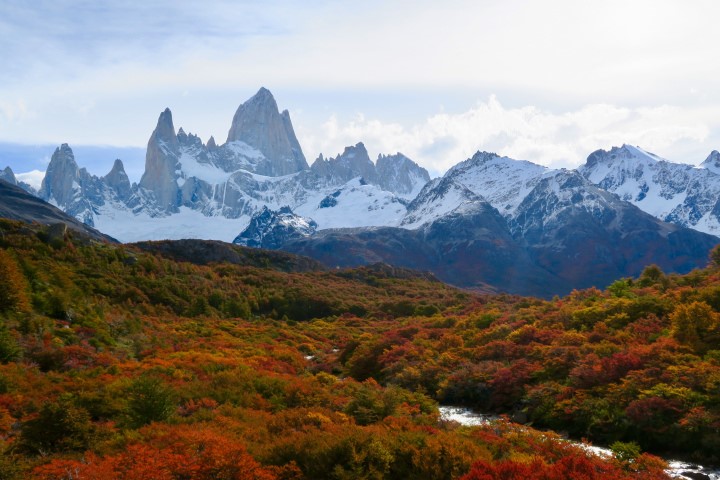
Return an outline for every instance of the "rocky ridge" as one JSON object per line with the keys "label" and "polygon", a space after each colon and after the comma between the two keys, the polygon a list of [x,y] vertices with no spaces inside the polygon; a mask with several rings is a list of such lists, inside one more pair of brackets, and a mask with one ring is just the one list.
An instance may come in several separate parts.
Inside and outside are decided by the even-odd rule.
{"label": "rocky ridge", "polygon": [[266,249],[280,249],[284,244],[296,239],[308,237],[314,234],[317,229],[317,223],[312,220],[294,214],[290,208],[286,206],[276,211],[272,211],[265,207],[259,212],[253,216],[247,228],[234,239],[233,243],[238,245]]}
{"label": "rocky ridge", "polygon": [[105,177],[97,177],[78,167],[69,145],[63,144],[53,155],[39,195],[79,219],[125,241],[168,238],[234,239],[238,244],[303,253],[325,262],[329,266],[352,266],[380,262],[432,271],[441,279],[457,285],[485,289],[490,285],[512,293],[549,295],[639,274],[644,266],[654,262],[667,271],[683,272],[704,264],[717,238],[684,227],[712,230],[720,188],[714,169],[720,168],[720,154],[713,152],[701,168],[671,164],[638,148],[627,146],[593,153],[579,170],[557,170],[483,151],[451,168],[443,177],[431,180],[427,172],[402,154],[382,155],[373,163],[363,143],[350,146],[334,158],[318,157],[309,168],[296,140],[287,111],[280,113],[270,91],[263,89],[237,109],[226,143],[218,146],[212,136],[205,145],[198,136],[175,128],[170,109],[163,111],[148,142],[145,172],[139,184],[131,184],[119,159]]}
{"label": "rocky ridge", "polygon": [[[198,136],[175,127],[171,110],[166,109],[160,114],[155,128],[148,141],[144,174],[138,184],[131,184],[119,159],[105,177],[96,177],[79,167],[69,146],[65,143],[56,151],[48,168],[40,196],[89,225],[94,225],[126,241],[155,238],[210,237],[232,240],[253,215],[266,207],[276,210],[286,205],[306,216],[316,217],[320,228],[383,224],[397,224],[405,213],[407,200],[429,180],[428,172],[401,154],[379,157],[377,166],[370,160],[362,143],[349,147],[341,154],[326,161],[321,157],[309,168],[294,133],[288,111],[279,112],[274,98],[267,89],[261,88],[256,95],[240,105],[235,115],[225,144],[218,146],[212,136],[205,145]],[[362,211],[373,214],[348,216],[341,211],[350,205],[361,205]],[[207,229],[205,224],[209,219],[223,225],[218,229]]]}
{"label": "rocky ridge", "polygon": [[670,162],[640,148],[628,145],[624,145],[607,151],[599,150],[590,154],[585,164],[578,168],[579,172],[590,181],[603,189],[616,194],[624,200],[630,202],[654,216],[665,221],[713,234],[720,234],[720,154],[714,150],[703,163],[698,167]]}
{"label": "rocky ridge", "polygon": [[605,286],[619,277],[639,275],[645,266],[655,263],[667,271],[685,272],[707,263],[707,253],[719,240],[715,237],[662,221],[595,185],[575,170],[554,170],[485,152],[480,152],[449,171],[442,178],[431,180],[408,206],[400,228],[384,227],[322,230],[311,236],[289,239],[279,248],[315,258],[331,266],[355,266],[380,261],[406,267],[433,271],[442,280],[456,285],[486,289],[488,284],[513,293],[548,296],[595,285]]}

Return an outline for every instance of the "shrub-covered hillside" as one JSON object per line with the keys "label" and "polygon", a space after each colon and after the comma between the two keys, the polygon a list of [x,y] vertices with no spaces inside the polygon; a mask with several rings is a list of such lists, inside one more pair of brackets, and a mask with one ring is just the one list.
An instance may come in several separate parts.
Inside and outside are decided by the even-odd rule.
{"label": "shrub-covered hillside", "polygon": [[[504,296],[478,296],[453,289],[426,276],[381,266],[331,272],[317,271],[305,261],[253,252],[248,262],[186,262],[173,245],[118,246],[90,241],[71,231],[64,240],[49,236],[44,228],[0,220],[0,479],[25,478],[52,479],[316,479],[665,478],[662,462],[637,448],[716,462],[720,444],[720,313],[720,272],[713,267],[684,276],[668,276],[650,266],[639,279],[618,281],[606,291],[588,290],[550,301]],[[513,420],[614,446],[619,453],[616,459],[602,459],[553,435],[503,421],[477,428],[439,420],[438,403],[469,405],[479,410],[506,414]]]}

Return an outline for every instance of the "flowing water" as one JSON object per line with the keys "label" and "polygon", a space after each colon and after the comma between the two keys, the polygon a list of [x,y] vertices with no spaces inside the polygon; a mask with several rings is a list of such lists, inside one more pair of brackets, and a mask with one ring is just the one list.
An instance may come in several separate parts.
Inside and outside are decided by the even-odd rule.
{"label": "flowing water", "polygon": [[[667,459],[665,459],[668,464],[668,468],[666,471],[671,477],[680,479],[697,480],[701,479],[708,480],[720,480],[720,470],[709,469],[701,465]],[[439,408],[441,419],[447,421],[455,421],[463,425],[470,426],[482,425],[500,419],[495,415],[482,414],[465,407],[445,406]],[[607,457],[614,455],[610,449],[601,447],[593,446],[578,442],[570,441],[597,455]]]}

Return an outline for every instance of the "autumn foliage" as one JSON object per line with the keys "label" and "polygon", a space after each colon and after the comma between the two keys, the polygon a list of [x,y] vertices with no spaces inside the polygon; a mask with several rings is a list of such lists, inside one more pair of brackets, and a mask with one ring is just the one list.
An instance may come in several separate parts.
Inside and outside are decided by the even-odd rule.
{"label": "autumn foliage", "polygon": [[[425,276],[379,266],[331,272],[305,271],[254,250],[251,264],[195,265],[128,245],[108,245],[70,237],[64,244],[47,244],[42,227],[0,221],[0,479],[379,479],[383,478],[482,479],[645,479],[666,478],[663,462],[644,451],[720,463],[720,330],[720,273],[715,267],[678,277],[650,267],[639,279],[621,279],[606,290],[590,289],[550,300],[506,296],[481,296],[451,288]],[[439,419],[438,403],[465,405],[506,418],[474,428]],[[602,458],[550,432],[541,432],[521,423],[616,447],[617,458]]]}

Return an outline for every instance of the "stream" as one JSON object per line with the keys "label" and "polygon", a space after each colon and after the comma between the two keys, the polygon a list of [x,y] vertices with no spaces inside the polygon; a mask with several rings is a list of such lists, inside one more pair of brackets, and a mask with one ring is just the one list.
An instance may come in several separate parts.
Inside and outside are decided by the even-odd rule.
{"label": "stream", "polygon": [[[667,474],[674,478],[692,480],[720,480],[720,470],[710,469],[700,465],[668,459],[664,459],[668,464]],[[499,416],[478,413],[469,408],[450,406],[439,406],[441,420],[454,421],[466,426],[474,426],[486,424],[495,420],[499,420]],[[613,455],[610,449],[601,447],[593,446],[570,440],[569,441],[581,446],[585,449],[599,456],[608,457]]]}

